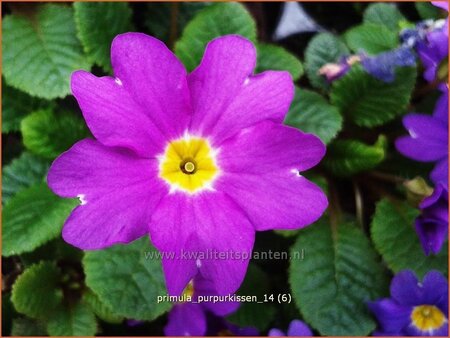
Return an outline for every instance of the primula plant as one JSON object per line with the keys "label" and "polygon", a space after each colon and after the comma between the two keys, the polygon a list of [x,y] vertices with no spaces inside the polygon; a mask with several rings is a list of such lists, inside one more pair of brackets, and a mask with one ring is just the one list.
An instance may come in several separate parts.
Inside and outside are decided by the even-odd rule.
{"label": "primula plant", "polygon": [[2,281],[2,334],[16,336],[156,336],[215,336],[224,335],[247,336],[447,336],[448,332],[448,10],[447,2],[389,3],[219,3],[199,2],[141,3],[127,2],[21,3],[2,3]]}

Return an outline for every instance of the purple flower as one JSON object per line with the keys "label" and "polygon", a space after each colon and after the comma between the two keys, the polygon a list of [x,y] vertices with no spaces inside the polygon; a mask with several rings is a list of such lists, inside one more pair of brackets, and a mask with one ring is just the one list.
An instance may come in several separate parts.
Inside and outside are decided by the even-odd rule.
{"label": "purple flower", "polygon": [[415,224],[416,231],[418,235],[426,256],[432,253],[437,254],[440,250],[443,244],[448,237],[448,188],[442,184],[438,184],[434,190],[432,195],[424,199],[419,206],[422,212],[420,216],[416,219]]}
{"label": "purple flower", "polygon": [[290,324],[287,331],[287,335],[282,331],[278,329],[274,328],[269,331],[268,336],[291,336],[308,337],[313,336],[312,332],[308,325],[303,322],[304,321],[297,320],[293,320]]}
{"label": "purple flower", "polygon": [[[256,60],[256,50],[251,42],[239,36],[226,36],[215,39],[207,45],[201,64],[190,75],[170,50],[159,40],[141,33],[119,34],[112,43],[111,56],[115,77],[97,77],[85,71],[78,71],[72,74],[71,87],[95,140],[82,140],[55,160],[48,174],[48,184],[55,193],[63,197],[79,197],[81,202],[65,223],[62,234],[68,243],[85,250],[101,249],[119,243],[128,243],[149,233],[155,247],[164,253],[162,260],[168,291],[172,295],[179,295],[191,279],[198,273],[213,283],[218,293],[222,295],[235,292],[243,280],[254,243],[255,231],[303,228],[318,219],[328,205],[322,190],[298,173],[316,165],[325,154],[325,146],[316,136],[282,125],[294,94],[294,85],[288,71],[267,71],[253,76]],[[220,254],[219,258],[209,256],[212,251]]]}
{"label": "purple flower", "polygon": [[[424,77],[427,81],[431,82],[436,78],[436,74],[440,63],[446,60],[448,56],[448,19],[446,19],[443,24],[439,24],[443,22],[437,22],[437,27],[433,27],[428,33],[425,38],[416,45],[418,53],[425,68]],[[434,6],[442,8],[448,12],[448,2],[431,2]]]}
{"label": "purple flower", "polygon": [[208,329],[206,333],[207,336],[259,336],[259,331],[254,327],[240,327],[228,321],[223,317],[214,315],[215,314],[209,313],[211,312],[207,313],[208,325]]}
{"label": "purple flower", "polygon": [[398,151],[404,155],[417,161],[426,162],[436,162],[436,165],[431,174],[432,181],[436,184],[441,183],[448,187],[448,86],[444,85],[440,87],[443,93],[436,105],[435,110],[432,116],[420,114],[409,114],[404,117],[403,122],[404,126],[409,131],[409,136],[400,137],[396,142],[396,147]]}
{"label": "purple flower", "polygon": [[378,320],[379,326],[374,335],[401,336],[448,336],[448,283],[445,277],[437,271],[431,271],[426,274],[421,284],[412,271],[406,270],[398,273],[393,279],[390,288],[391,297],[368,303],[370,309]]}
{"label": "purple flower", "polygon": [[397,67],[402,66],[414,66],[416,62],[415,55],[409,47],[403,46],[388,52],[381,53],[375,56],[366,56],[361,58],[361,63],[366,72],[367,72],[375,78],[387,83],[393,82],[395,79],[395,71]]}
{"label": "purple flower", "polygon": [[205,335],[207,328],[207,311],[211,312],[216,315],[222,317],[236,311],[240,304],[236,302],[206,302],[200,301],[199,296],[212,296],[217,295],[212,284],[213,283],[198,277],[189,283],[183,294],[184,297],[189,297],[190,301],[183,302],[175,304],[169,313],[168,322],[164,329],[165,336],[201,336]]}

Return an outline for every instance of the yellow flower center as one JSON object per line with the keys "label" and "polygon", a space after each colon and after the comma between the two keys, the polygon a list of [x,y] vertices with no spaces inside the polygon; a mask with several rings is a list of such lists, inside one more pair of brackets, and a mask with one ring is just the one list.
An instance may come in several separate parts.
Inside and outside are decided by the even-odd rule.
{"label": "yellow flower center", "polygon": [[186,192],[193,193],[203,189],[212,189],[211,184],[218,174],[219,170],[215,162],[215,153],[206,139],[195,137],[186,136],[182,138],[169,143],[164,153],[160,158],[159,176],[163,179],[171,186],[172,190],[181,190]]}
{"label": "yellow flower center", "polygon": [[411,314],[411,318],[413,325],[417,328],[422,331],[428,331],[430,332],[434,330],[438,329],[447,322],[447,319],[440,309],[435,306],[431,305],[423,305],[419,306],[415,306]]}
{"label": "yellow flower center", "polygon": [[191,280],[188,284],[184,290],[182,295],[184,299],[191,298],[193,297],[194,291],[193,281]]}

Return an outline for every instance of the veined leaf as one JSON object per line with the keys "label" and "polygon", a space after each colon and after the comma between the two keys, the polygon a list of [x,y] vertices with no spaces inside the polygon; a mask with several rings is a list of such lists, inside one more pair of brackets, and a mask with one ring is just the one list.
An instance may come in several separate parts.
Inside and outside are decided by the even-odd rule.
{"label": "veined leaf", "polygon": [[38,7],[37,12],[32,14],[32,18],[14,14],[8,15],[3,19],[2,28],[3,74],[8,84],[33,96],[49,99],[65,97],[70,91],[69,86],[71,73],[78,69],[90,70],[90,65],[87,61],[76,33],[73,11],[72,7],[52,4],[44,4]]}

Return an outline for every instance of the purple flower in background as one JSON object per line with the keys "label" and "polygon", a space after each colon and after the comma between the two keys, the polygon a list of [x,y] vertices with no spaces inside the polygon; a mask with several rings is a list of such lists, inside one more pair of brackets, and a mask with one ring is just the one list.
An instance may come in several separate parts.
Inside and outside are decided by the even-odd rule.
{"label": "purple flower in background", "polygon": [[432,253],[437,254],[440,250],[443,244],[448,237],[448,188],[442,184],[438,184],[435,188],[432,195],[424,199],[419,206],[422,212],[420,216],[416,219],[415,224],[416,231],[418,235],[426,256]]}
{"label": "purple flower in background", "polygon": [[198,277],[191,281],[188,285],[182,297],[189,297],[190,301],[183,302],[175,304],[171,310],[168,317],[168,322],[164,329],[165,336],[201,336],[205,335],[207,328],[207,311],[211,312],[216,315],[222,317],[236,311],[240,304],[236,302],[199,302],[199,296],[212,296],[216,295],[213,285],[208,281]]}
{"label": "purple flower in background", "polygon": [[448,283],[445,277],[440,273],[436,271],[432,271],[428,272],[420,283],[415,275],[412,271],[406,270],[397,274],[393,279],[391,283],[390,290],[391,297],[368,303],[370,309],[378,320],[379,325],[377,330],[373,335],[396,336],[448,336]]}
{"label": "purple flower in background", "polygon": [[[431,82],[436,78],[436,74],[440,63],[446,60],[448,56],[448,19],[446,19],[443,24],[436,26],[427,33],[426,37],[417,43],[416,47],[419,55],[425,68],[424,77],[427,81]],[[448,2],[432,2],[433,5],[448,11]]]}
{"label": "purple flower in background", "polygon": [[403,136],[396,140],[396,149],[405,156],[421,162],[436,162],[436,165],[431,174],[432,181],[436,184],[441,183],[448,187],[448,86],[444,85],[440,87],[443,92],[436,105],[435,110],[432,116],[420,114],[409,114],[404,117],[403,122],[404,126],[409,131],[409,136]]}
{"label": "purple flower in background", "polygon": [[205,335],[210,336],[259,336],[259,331],[254,327],[240,327],[230,322],[223,317],[214,315],[210,312],[207,313],[208,329]]}
{"label": "purple flower in background", "polygon": [[[72,74],[71,87],[95,140],[82,140],[55,160],[48,173],[48,184],[55,193],[63,197],[79,197],[82,204],[74,209],[64,226],[62,236],[68,243],[85,250],[101,249],[119,243],[128,243],[149,233],[155,248],[167,253],[162,260],[168,291],[172,295],[179,295],[191,279],[199,273],[214,284],[218,295],[236,292],[244,277],[254,242],[255,231],[302,228],[312,223],[320,217],[327,206],[327,200],[321,189],[298,173],[316,165],[325,154],[325,146],[316,136],[282,125],[294,94],[294,86],[290,73],[283,71],[267,71],[253,76],[256,60],[256,49],[248,39],[233,35],[217,38],[207,45],[201,64],[190,75],[170,50],[159,40],[141,33],[119,34],[112,43],[111,60],[115,77],[97,77],[85,71],[78,71]],[[220,254],[220,259],[211,256],[212,252]]]}
{"label": "purple flower in background", "polygon": [[303,321],[297,320],[293,320],[290,324],[287,331],[287,334],[280,330],[275,328],[270,330],[268,334],[268,336],[291,336],[308,337],[313,336],[311,329]]}
{"label": "purple flower in background", "polygon": [[412,50],[408,47],[403,46],[388,52],[381,53],[375,56],[366,56],[361,58],[361,63],[366,72],[378,79],[387,83],[393,82],[395,79],[395,71],[397,67],[403,66],[414,66],[416,63],[416,59],[414,54]]}

